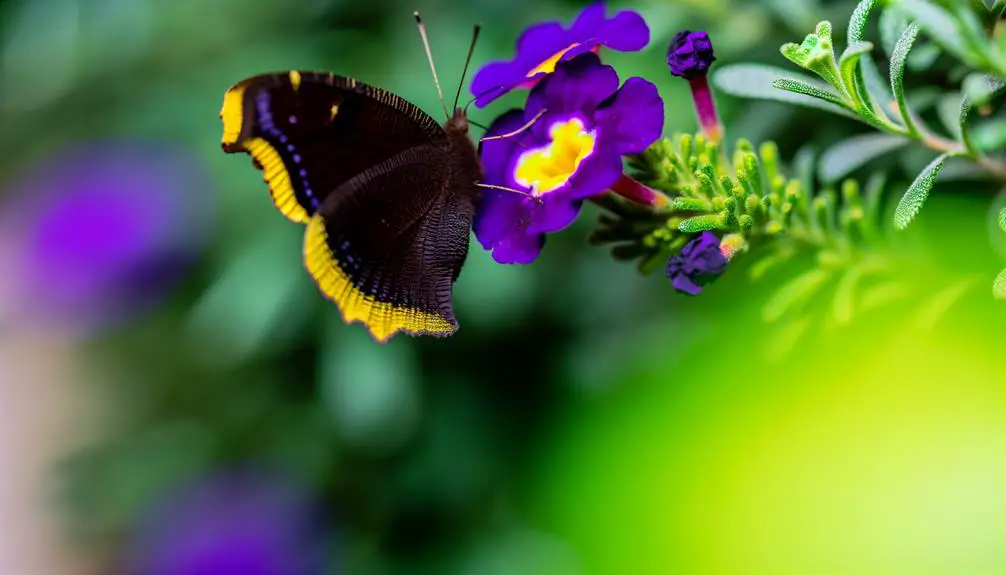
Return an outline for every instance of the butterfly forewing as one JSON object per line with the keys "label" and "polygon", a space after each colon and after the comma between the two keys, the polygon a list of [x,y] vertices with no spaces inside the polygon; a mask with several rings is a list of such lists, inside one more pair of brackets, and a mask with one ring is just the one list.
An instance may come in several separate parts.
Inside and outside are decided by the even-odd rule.
{"label": "butterfly forewing", "polygon": [[275,205],[289,220],[306,223],[334,190],[354,176],[407,149],[420,145],[447,146],[446,136],[438,123],[412,104],[393,94],[347,78],[328,73],[291,71],[256,76],[242,81],[226,92],[220,116],[224,124],[222,146],[229,153],[247,152],[262,171]]}

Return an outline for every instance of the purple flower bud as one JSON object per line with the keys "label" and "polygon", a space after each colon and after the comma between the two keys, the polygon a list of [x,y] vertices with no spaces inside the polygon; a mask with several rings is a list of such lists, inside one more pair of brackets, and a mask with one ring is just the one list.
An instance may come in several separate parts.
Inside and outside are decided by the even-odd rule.
{"label": "purple flower bud", "polygon": [[667,265],[667,275],[676,290],[691,295],[698,295],[702,290],[704,285],[712,282],[726,270],[728,261],[720,248],[720,240],[713,234],[709,232],[703,232],[700,236],[692,240],[683,247],[679,254],[672,257]]}
{"label": "purple flower bud", "polygon": [[667,62],[673,75],[688,79],[706,74],[712,63],[716,60],[711,42],[706,32],[702,31],[695,32],[684,30],[673,37],[668,50]]}

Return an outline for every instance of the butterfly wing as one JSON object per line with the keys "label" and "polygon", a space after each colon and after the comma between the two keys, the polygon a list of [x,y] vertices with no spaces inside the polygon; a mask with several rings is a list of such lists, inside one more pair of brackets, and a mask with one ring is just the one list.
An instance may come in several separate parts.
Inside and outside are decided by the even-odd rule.
{"label": "butterfly wing", "polygon": [[325,201],[326,197],[349,179],[405,150],[420,145],[447,146],[447,139],[438,123],[415,106],[394,94],[330,73],[290,71],[256,76],[242,81],[226,92],[220,115],[223,123],[222,148],[229,153],[248,153],[262,171],[273,201],[282,214],[292,221],[306,223]]}
{"label": "butterfly wing", "polygon": [[451,174],[450,152],[436,146],[415,146],[349,179],[329,196],[308,222],[304,246],[305,264],[321,291],[338,305],[346,322],[363,322],[376,341],[385,342],[396,332],[441,336],[452,335],[459,328],[452,309],[452,286],[467,255],[474,202],[473,181],[466,183]]}

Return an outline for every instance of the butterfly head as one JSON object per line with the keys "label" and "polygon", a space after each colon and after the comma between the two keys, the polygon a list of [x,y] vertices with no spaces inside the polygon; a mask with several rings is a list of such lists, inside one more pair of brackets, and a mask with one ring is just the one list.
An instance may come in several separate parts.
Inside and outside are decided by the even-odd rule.
{"label": "butterfly head", "polygon": [[462,108],[456,108],[453,116],[449,118],[445,126],[445,130],[452,133],[463,135],[467,135],[469,132],[469,121],[466,111]]}

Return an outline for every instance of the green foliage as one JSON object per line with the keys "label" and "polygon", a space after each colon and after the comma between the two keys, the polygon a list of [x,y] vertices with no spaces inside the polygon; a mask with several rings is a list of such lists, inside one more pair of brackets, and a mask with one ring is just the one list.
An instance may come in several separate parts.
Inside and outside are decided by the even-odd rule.
{"label": "green foliage", "polygon": [[915,217],[928,197],[937,177],[947,158],[947,154],[943,154],[932,161],[917,177],[901,199],[895,213],[895,228],[904,230]]}
{"label": "green foliage", "polygon": [[[995,25],[1006,9],[1006,3],[999,1],[990,7],[982,0],[887,0],[879,17],[880,44],[889,57],[889,93],[879,80],[879,74],[872,60],[873,44],[866,39],[871,14],[879,4],[872,0],[862,0],[853,10],[847,30],[847,45],[840,58],[836,58],[831,23],[822,20],[801,44],[786,43],[780,49],[783,56],[800,67],[815,74],[821,81],[792,80],[789,72],[779,72],[775,79],[745,78],[743,73],[751,71],[747,64],[721,68],[716,84],[733,95],[752,98],[779,99],[764,92],[766,81],[782,92],[799,94],[805,106],[810,98],[818,109],[850,115],[882,132],[876,135],[861,135],[832,145],[822,157],[819,168],[822,181],[833,182],[848,175],[876,158],[901,147],[899,140],[914,141],[940,154],[918,174],[899,202],[894,217],[894,227],[901,231],[913,220],[926,201],[947,159],[957,157],[968,160],[998,179],[1006,179],[1006,163],[987,152],[1006,143],[998,134],[1006,133],[1001,120],[988,122],[978,130],[972,125],[974,108],[987,106],[1006,88],[1006,36]],[[959,105],[952,95],[940,98],[939,113],[953,138],[937,135],[909,105],[911,98],[906,89],[906,71],[930,67],[938,53],[930,46],[925,54],[912,53],[920,34],[972,69],[961,74]],[[759,74],[768,75],[771,69],[761,68]],[[740,87],[744,79],[753,80],[745,87]]]}

